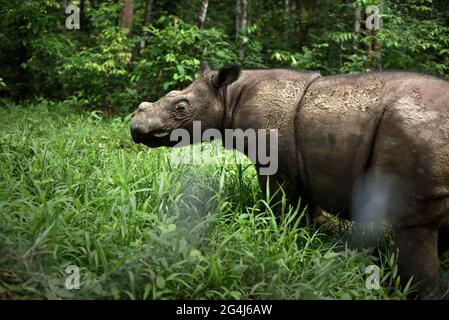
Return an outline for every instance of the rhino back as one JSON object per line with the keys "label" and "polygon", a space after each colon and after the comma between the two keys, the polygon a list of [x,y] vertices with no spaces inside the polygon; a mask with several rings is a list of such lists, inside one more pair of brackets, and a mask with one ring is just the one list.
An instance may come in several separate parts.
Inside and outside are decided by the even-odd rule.
{"label": "rhino back", "polygon": [[[310,197],[326,210],[348,217],[354,185],[358,178],[371,171],[381,174],[394,174],[409,188],[410,199],[405,200],[413,206],[413,201],[448,194],[449,180],[449,140],[448,136],[449,128],[448,116],[449,86],[447,82],[423,75],[403,73],[372,73],[372,74],[331,77],[325,77],[314,82],[306,93],[296,114],[295,125],[300,166],[304,168],[303,188],[308,191]],[[426,195],[422,189],[423,185],[427,187]]]}

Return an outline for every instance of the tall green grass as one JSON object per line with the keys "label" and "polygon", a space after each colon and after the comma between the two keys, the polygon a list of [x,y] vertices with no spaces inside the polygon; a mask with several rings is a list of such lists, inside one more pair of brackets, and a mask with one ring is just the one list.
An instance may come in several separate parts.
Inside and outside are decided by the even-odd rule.
{"label": "tall green grass", "polygon": [[[32,106],[10,106],[0,109],[0,298],[9,299],[107,298],[142,299],[266,299],[403,299],[407,289],[400,289],[391,248],[388,243],[379,256],[373,250],[351,249],[338,237],[327,236],[314,226],[300,227],[299,223],[305,213],[292,209],[285,212],[280,222],[276,221],[268,204],[261,200],[255,170],[250,164],[197,166],[176,164],[170,161],[168,148],[151,149],[132,143],[129,133],[129,118],[102,119],[98,114],[71,111],[60,104],[43,103]],[[381,268],[381,289],[367,289],[364,266],[376,264]],[[80,290],[67,290],[65,268],[71,264],[80,267]]]}

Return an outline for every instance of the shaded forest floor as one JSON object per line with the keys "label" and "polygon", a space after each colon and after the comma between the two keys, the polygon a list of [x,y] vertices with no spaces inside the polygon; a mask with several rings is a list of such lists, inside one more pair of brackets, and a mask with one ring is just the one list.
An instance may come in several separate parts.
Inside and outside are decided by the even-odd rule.
{"label": "shaded forest floor", "polygon": [[[261,200],[254,168],[249,164],[195,166],[176,164],[169,161],[169,149],[151,149],[132,143],[128,130],[129,118],[104,119],[97,114],[71,111],[61,104],[43,103],[36,106],[9,106],[0,110],[0,299],[114,298],[135,299],[267,299],[403,299],[405,290],[399,287],[391,242],[387,241],[379,253],[377,249],[350,249],[341,235],[329,236],[313,226],[299,228],[298,223],[305,215],[296,211],[285,212],[281,222],[277,224],[268,205]],[[377,290],[367,287],[368,274],[363,269],[370,265],[380,266],[381,287]],[[68,275],[65,270],[70,264],[80,269],[80,289],[68,290],[65,286]]]}

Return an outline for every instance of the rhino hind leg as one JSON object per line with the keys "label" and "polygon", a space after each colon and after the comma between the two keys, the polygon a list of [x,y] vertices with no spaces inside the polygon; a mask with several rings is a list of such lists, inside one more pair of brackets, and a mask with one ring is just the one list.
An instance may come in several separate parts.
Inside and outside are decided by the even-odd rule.
{"label": "rhino hind leg", "polygon": [[429,295],[430,291],[438,281],[439,273],[438,240],[438,227],[426,225],[424,226],[417,226],[409,228],[395,230],[395,244],[398,251],[398,266],[401,280],[404,284],[408,282],[411,277],[413,277],[413,282],[417,284],[420,297],[424,298]]}
{"label": "rhino hind leg", "polygon": [[331,236],[335,236],[342,233],[345,229],[345,223],[338,216],[331,214],[327,212],[323,209],[317,206],[313,206],[308,210],[312,210],[312,218],[314,223],[319,226],[324,233]]}

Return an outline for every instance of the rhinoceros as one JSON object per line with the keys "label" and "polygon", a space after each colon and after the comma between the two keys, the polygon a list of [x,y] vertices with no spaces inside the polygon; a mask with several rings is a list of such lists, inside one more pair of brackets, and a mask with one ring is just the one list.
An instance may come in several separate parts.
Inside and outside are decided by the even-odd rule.
{"label": "rhinoceros", "polygon": [[[134,113],[130,127],[134,141],[152,147],[176,145],[169,135],[176,129],[182,128],[191,133],[193,121],[201,121],[202,130],[214,128],[222,132],[226,129],[276,129],[278,134],[278,170],[272,176],[258,175],[263,193],[267,182],[272,193],[281,188],[292,205],[300,198],[308,204],[310,213],[322,210],[346,219],[354,219],[357,214],[354,203],[357,186],[381,185],[385,179],[391,182],[384,217],[391,223],[398,255],[397,260],[401,279],[407,281],[413,276],[421,293],[436,285],[439,275],[439,254],[449,248],[449,82],[427,75],[404,72],[378,72],[332,76],[322,76],[317,72],[283,69],[242,70],[238,64],[225,65],[216,72],[205,63],[201,67],[200,77],[183,90],[171,92],[156,102],[142,102]],[[371,188],[365,188],[368,192],[364,199],[369,202]],[[260,166],[256,159],[256,167]]]}

